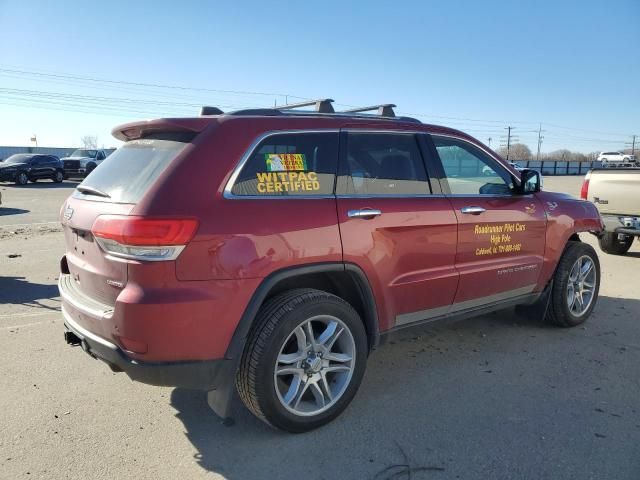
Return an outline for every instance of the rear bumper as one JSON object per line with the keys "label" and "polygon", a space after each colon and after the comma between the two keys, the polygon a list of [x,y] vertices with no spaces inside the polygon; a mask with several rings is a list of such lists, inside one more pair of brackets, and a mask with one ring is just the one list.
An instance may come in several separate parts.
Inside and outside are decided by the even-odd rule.
{"label": "rear bumper", "polygon": [[612,215],[603,214],[605,215],[601,215],[605,226],[605,231],[615,233],[636,236],[640,236],[640,217]]}
{"label": "rear bumper", "polygon": [[152,385],[177,387],[202,390],[215,390],[224,385],[233,373],[234,364],[231,360],[223,359],[200,361],[163,362],[144,362],[130,358],[120,347],[85,329],[72,319],[63,304],[62,311],[64,319],[66,342],[72,344],[80,344],[83,350],[91,356],[107,363],[113,371],[123,371],[133,380]]}

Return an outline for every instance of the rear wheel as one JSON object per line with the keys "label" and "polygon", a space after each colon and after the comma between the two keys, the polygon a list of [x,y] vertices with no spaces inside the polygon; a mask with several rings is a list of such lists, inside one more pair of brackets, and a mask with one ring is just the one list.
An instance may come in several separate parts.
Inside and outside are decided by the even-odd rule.
{"label": "rear wheel", "polygon": [[270,425],[294,433],[304,432],[322,426],[337,417],[348,405],[355,395],[363,376],[366,365],[367,341],[364,326],[356,311],[341,298],[322,291],[309,289],[296,289],[277,296],[267,302],[261,309],[256,320],[256,325],[247,342],[236,381],[240,397],[251,412]]}
{"label": "rear wheel", "polygon": [[595,306],[598,296],[600,281],[600,267],[598,257],[594,249],[589,245],[579,242],[571,241],[565,250],[556,270],[549,306],[547,312],[547,320],[561,327],[569,327],[576,326],[584,322],[589,317]]}
{"label": "rear wheel", "polygon": [[616,255],[623,255],[629,250],[633,242],[634,238],[633,236],[624,235],[620,235],[616,233],[607,232],[603,236],[599,238],[599,244],[601,249],[606,253]]}
{"label": "rear wheel", "polygon": [[17,175],[16,180],[16,184],[21,185],[25,185],[28,183],[29,179],[26,173],[22,172],[21,172]]}

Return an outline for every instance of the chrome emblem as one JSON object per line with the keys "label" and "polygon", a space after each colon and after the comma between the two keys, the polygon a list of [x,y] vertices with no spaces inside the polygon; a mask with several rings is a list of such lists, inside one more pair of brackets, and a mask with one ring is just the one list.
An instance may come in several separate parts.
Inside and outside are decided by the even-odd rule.
{"label": "chrome emblem", "polygon": [[64,219],[68,221],[69,220],[72,218],[74,211],[74,209],[69,206],[67,206],[64,211],[63,216]]}

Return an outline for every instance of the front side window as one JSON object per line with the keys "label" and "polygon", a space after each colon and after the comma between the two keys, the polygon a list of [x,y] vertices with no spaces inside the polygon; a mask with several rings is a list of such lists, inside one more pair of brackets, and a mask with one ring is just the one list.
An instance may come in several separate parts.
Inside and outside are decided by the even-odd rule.
{"label": "front side window", "polygon": [[492,158],[477,147],[465,141],[453,138],[433,136],[433,140],[444,170],[451,194],[480,195],[502,195],[511,193],[513,186],[513,181],[510,175]]}
{"label": "front side window", "polygon": [[333,195],[338,155],[338,132],[302,133],[278,134],[267,137],[251,152],[231,190],[233,195],[242,196],[292,196]]}
{"label": "front side window", "polygon": [[425,166],[420,153],[415,135],[411,134],[391,133],[361,133],[349,132],[347,137],[346,162],[346,170],[341,177],[340,193],[360,195],[422,195],[430,193]]}

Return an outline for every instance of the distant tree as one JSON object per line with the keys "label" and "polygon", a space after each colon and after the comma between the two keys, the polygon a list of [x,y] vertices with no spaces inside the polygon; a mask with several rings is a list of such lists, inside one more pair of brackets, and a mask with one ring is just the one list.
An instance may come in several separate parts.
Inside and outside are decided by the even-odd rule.
{"label": "distant tree", "polygon": [[98,141],[98,137],[96,136],[92,136],[86,135],[80,138],[81,142],[84,148],[89,149],[97,149]]}
{"label": "distant tree", "polygon": [[[509,161],[526,161],[532,159],[532,153],[528,146],[524,144],[520,143],[515,143],[510,146],[509,153]],[[507,151],[506,147],[500,147],[497,151],[503,158],[507,158]]]}
{"label": "distant tree", "polygon": [[580,152],[571,152],[570,159],[570,161],[580,161],[580,162],[584,161],[588,161],[588,157],[584,154]]}
{"label": "distant tree", "polygon": [[570,161],[572,154],[571,150],[565,149],[560,149],[548,153],[544,156],[545,160],[566,161]]}
{"label": "distant tree", "polygon": [[588,161],[596,161],[600,153],[599,151],[594,151],[596,152],[591,152],[586,155]]}

